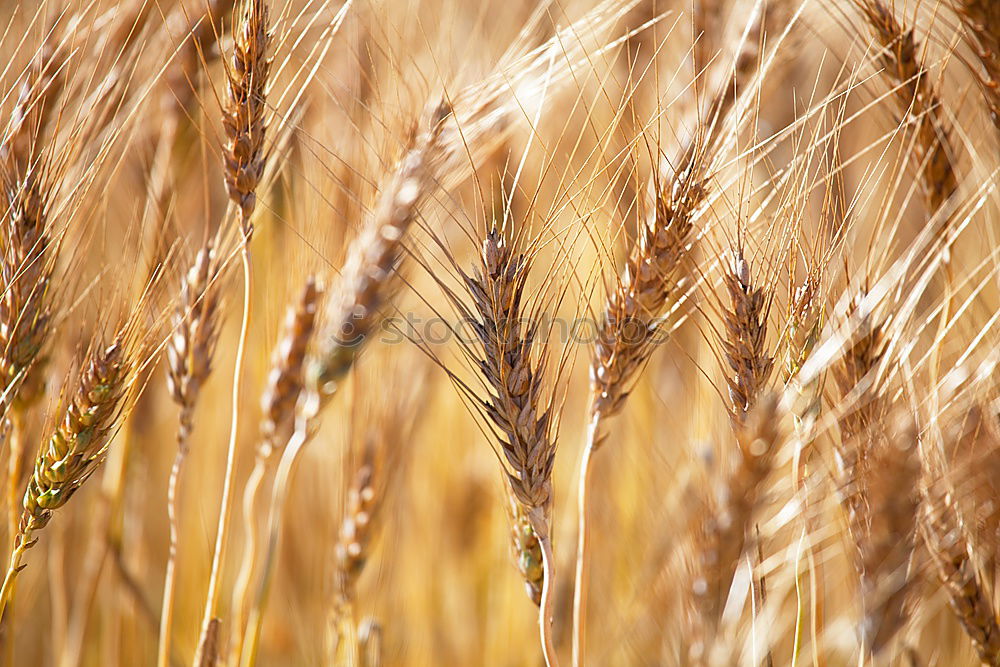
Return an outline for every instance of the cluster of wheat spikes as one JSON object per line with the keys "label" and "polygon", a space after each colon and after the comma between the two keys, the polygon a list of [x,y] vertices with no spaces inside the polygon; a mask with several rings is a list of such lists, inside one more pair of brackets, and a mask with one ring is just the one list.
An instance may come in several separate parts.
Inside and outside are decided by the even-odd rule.
{"label": "cluster of wheat spikes", "polygon": [[1000,665],[1000,1],[987,0],[17,0],[0,4],[0,472],[4,555],[0,601],[0,665],[359,665]]}

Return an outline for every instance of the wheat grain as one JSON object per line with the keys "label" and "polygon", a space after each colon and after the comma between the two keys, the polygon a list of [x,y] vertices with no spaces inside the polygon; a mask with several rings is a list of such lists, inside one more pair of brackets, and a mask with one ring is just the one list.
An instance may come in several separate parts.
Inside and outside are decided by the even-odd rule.
{"label": "wheat grain", "polygon": [[228,100],[223,112],[223,127],[227,140],[225,152],[225,177],[230,199],[240,210],[244,235],[248,237],[253,232],[249,222],[256,205],[256,191],[265,167],[264,145],[266,132],[265,113],[267,109],[266,94],[271,63],[268,51],[271,36],[268,24],[268,9],[264,0],[245,0],[242,19],[236,32],[233,55],[227,71]]}
{"label": "wheat grain", "polygon": [[755,287],[751,279],[750,268],[741,251],[737,250],[727,272],[722,277],[731,304],[723,313],[724,334],[722,338],[723,355],[727,366],[726,373],[730,402],[730,417],[735,427],[741,427],[768,380],[773,364],[773,358],[767,354],[765,347],[767,330],[766,320],[769,308],[766,287]]}
{"label": "wheat grain", "polygon": [[936,214],[958,187],[958,178],[955,166],[955,150],[950,141],[951,128],[944,115],[942,101],[930,81],[930,75],[918,58],[918,45],[912,28],[907,28],[898,21],[892,11],[880,0],[856,0],[869,23],[881,48],[880,56],[886,75],[892,78],[899,105],[915,128],[916,142],[913,158],[920,175],[920,182],[926,197],[930,214]]}
{"label": "wheat grain", "polygon": [[995,615],[992,597],[982,581],[970,556],[970,546],[965,536],[965,528],[950,493],[941,488],[941,480],[933,478],[925,458],[923,490],[924,507],[920,517],[920,529],[936,568],[937,574],[958,620],[970,638],[983,664],[992,666],[1000,665],[1000,630]]}
{"label": "wheat grain", "polygon": [[952,0],[953,5],[965,25],[966,32],[982,65],[982,71],[979,76],[982,91],[991,120],[1000,131],[1000,6],[990,0]]}

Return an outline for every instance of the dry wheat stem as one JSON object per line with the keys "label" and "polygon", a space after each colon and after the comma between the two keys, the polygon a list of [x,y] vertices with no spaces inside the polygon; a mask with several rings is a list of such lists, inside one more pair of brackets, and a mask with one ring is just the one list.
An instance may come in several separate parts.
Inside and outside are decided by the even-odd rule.
{"label": "dry wheat stem", "polygon": [[284,330],[273,353],[271,368],[261,402],[264,417],[261,426],[261,439],[256,451],[254,467],[244,489],[243,504],[243,522],[248,532],[244,555],[234,588],[233,605],[235,624],[231,640],[230,664],[238,664],[249,603],[249,593],[256,562],[259,537],[258,532],[258,496],[266,475],[274,465],[274,456],[287,442],[294,423],[294,411],[304,386],[304,367],[307,348],[312,339],[321,292],[315,280],[311,276],[307,281],[297,302],[289,307]]}
{"label": "dry wheat stem", "polygon": [[654,348],[654,339],[662,329],[662,318],[679,296],[683,263],[689,254],[694,213],[706,199],[704,143],[696,140],[686,151],[671,180],[654,182],[654,202],[649,219],[644,222],[639,239],[630,254],[622,275],[608,296],[602,317],[591,367],[591,422],[580,466],[580,479],[577,497],[579,521],[573,611],[573,665],[582,665],[585,660],[587,580],[589,569],[588,491],[592,458],[606,438],[601,425],[621,411],[631,386]]}
{"label": "dry wheat stem", "polygon": [[232,488],[234,483],[242,376],[251,312],[252,281],[249,244],[253,231],[251,217],[256,206],[257,188],[264,169],[265,157],[264,150],[266,97],[270,60],[267,53],[270,37],[266,0],[245,0],[239,24],[235,31],[233,57],[227,72],[228,99],[223,114],[223,125],[228,141],[223,152],[226,183],[232,207],[237,209],[240,222],[241,263],[243,276],[243,312],[232,383],[231,425],[216,538],[200,637],[194,661],[207,659],[207,646],[212,634],[212,625],[219,617],[220,588],[231,520]]}
{"label": "dry wheat stem", "polygon": [[512,494],[508,494],[511,526],[511,543],[515,559],[525,584],[526,591],[534,604],[540,607],[544,581],[543,556],[540,543],[521,507]]}
{"label": "dry wheat stem", "polygon": [[298,458],[314,432],[316,417],[335,395],[341,381],[346,377],[378,322],[385,302],[388,298],[405,237],[434,181],[435,164],[441,155],[440,133],[445,120],[452,114],[449,106],[442,104],[432,109],[413,145],[394,169],[367,225],[349,249],[347,261],[337,285],[337,290],[328,301],[317,351],[307,359],[305,373],[306,385],[296,408],[295,426],[277,466],[267,513],[267,539],[262,568],[257,580],[241,651],[240,665],[252,666],[256,660],[264,609],[268,601],[280,537],[282,511],[287,499],[290,478]]}
{"label": "dry wheat stem", "polygon": [[201,250],[182,281],[180,300],[174,316],[174,332],[167,346],[168,369],[167,376],[168,392],[180,408],[177,436],[177,450],[168,481],[167,512],[169,531],[168,555],[165,574],[158,643],[157,666],[164,667],[169,666],[173,610],[176,581],[176,564],[179,536],[177,502],[183,468],[188,453],[194,410],[202,386],[212,371],[212,360],[218,335],[219,289],[213,285],[218,276],[211,244]]}

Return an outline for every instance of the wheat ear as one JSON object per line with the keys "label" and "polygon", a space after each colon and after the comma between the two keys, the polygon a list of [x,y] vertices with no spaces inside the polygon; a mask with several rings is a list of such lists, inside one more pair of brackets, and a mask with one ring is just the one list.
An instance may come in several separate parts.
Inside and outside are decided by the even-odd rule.
{"label": "wheat ear", "polygon": [[907,28],[899,22],[892,11],[880,0],[856,0],[869,23],[882,50],[880,56],[886,75],[890,77],[896,86],[895,93],[901,109],[916,126],[915,161],[920,173],[920,182],[927,200],[929,213],[933,215],[940,210],[945,202],[958,188],[957,174],[954,163],[955,150],[949,139],[951,132],[950,126],[944,115],[944,107],[941,99],[930,80],[930,75],[918,58],[918,45],[912,28]]}
{"label": "wheat ear", "polygon": [[754,515],[762,497],[764,484],[773,466],[775,451],[780,443],[780,414],[778,397],[772,393],[760,398],[760,404],[752,408],[738,424],[735,431],[738,448],[738,463],[722,484],[708,519],[694,527],[694,551],[698,555],[690,595],[696,611],[689,656],[697,662],[713,663],[717,642],[716,635],[723,607],[738,565],[747,548],[748,538],[752,533]]}
{"label": "wheat ear", "polygon": [[867,309],[868,296],[863,291],[851,301],[844,326],[848,331],[845,352],[833,367],[832,374],[841,394],[841,406],[838,414],[839,438],[835,439],[835,452],[837,461],[841,503],[849,514],[858,510],[864,488],[863,476],[867,468],[872,439],[878,435],[881,421],[887,410],[879,386],[879,375],[885,355],[885,339],[883,327]]}
{"label": "wheat ear", "polygon": [[270,66],[268,51],[271,36],[268,20],[268,9],[265,0],[245,0],[238,25],[234,27],[235,36],[232,60],[227,70],[228,99],[223,111],[223,127],[228,140],[223,155],[225,166],[225,179],[231,202],[239,211],[243,284],[243,310],[240,334],[233,374],[231,424],[217,532],[199,643],[195,656],[196,664],[203,659],[213,619],[218,617],[220,588],[230,524],[232,490],[235,474],[242,372],[249,325],[252,286],[249,245],[253,230],[251,218],[256,205],[256,192],[265,164],[264,152],[266,96]]}
{"label": "wheat ear", "polygon": [[741,428],[768,379],[773,367],[773,358],[766,353],[766,344],[768,304],[766,287],[754,287],[751,278],[750,265],[744,258],[742,252],[738,250],[722,279],[731,304],[723,312],[724,334],[721,341],[726,369],[726,377],[730,401],[729,409],[731,421],[736,428]]}
{"label": "wheat ear", "polygon": [[40,450],[24,496],[22,513],[17,533],[14,537],[9,564],[0,593],[0,619],[11,598],[15,578],[23,567],[22,561],[25,554],[37,541],[36,533],[46,526],[56,510],[63,506],[99,467],[105,458],[109,441],[124,412],[135,366],[126,341],[119,337],[109,346],[96,349],[88,355],[86,367],[73,391],[61,420]]}
{"label": "wheat ear", "polygon": [[464,278],[473,303],[474,330],[482,350],[479,368],[490,394],[482,409],[494,428],[506,466],[505,473],[510,490],[529,524],[541,548],[544,578],[539,611],[539,630],[546,664],[551,667],[557,663],[551,625],[554,566],[551,547],[550,522],[552,498],[551,478],[556,446],[553,430],[552,407],[543,400],[543,381],[547,356],[544,352],[533,358],[535,344],[538,333],[537,322],[523,310],[523,296],[530,265],[528,257],[517,250],[494,228],[483,240],[480,265],[474,275]]}
{"label": "wheat ear", "polygon": [[4,198],[6,209],[0,233],[0,274],[4,287],[0,302],[0,377],[3,384],[0,400],[0,416],[10,421],[7,427],[11,445],[8,474],[8,494],[11,534],[15,534],[18,522],[17,494],[22,482],[23,435],[20,427],[22,410],[41,394],[42,368],[45,364],[44,347],[51,333],[52,311],[51,283],[55,250],[47,231],[51,195],[49,185],[45,182],[43,168],[4,183]]}
{"label": "wheat ear", "polygon": [[314,278],[310,277],[306,282],[297,301],[289,307],[283,332],[274,350],[267,382],[261,401],[263,416],[259,443],[256,450],[254,466],[244,488],[243,503],[243,522],[248,532],[244,554],[234,587],[233,606],[236,623],[232,639],[231,664],[237,664],[248,610],[250,588],[255,568],[259,537],[258,498],[264,481],[287,442],[294,425],[295,408],[304,387],[304,367],[307,349],[313,338],[321,291]]}
{"label": "wheat ear", "polygon": [[3,384],[0,396],[0,413],[10,443],[7,476],[8,525],[11,536],[17,533],[19,519],[18,494],[22,484],[24,456],[21,412],[41,391],[40,385],[45,358],[42,351],[51,329],[51,282],[55,250],[48,233],[52,194],[48,161],[42,154],[42,134],[50,122],[63,82],[62,66],[64,62],[62,51],[50,43],[57,36],[55,29],[33,60],[20,87],[0,148],[0,185],[3,195],[0,205],[4,208],[0,236],[0,277],[4,286],[0,304],[0,380]]}
{"label": "wheat ear", "polygon": [[849,529],[857,547],[856,564],[860,577],[863,614],[861,636],[864,649],[875,657],[884,649],[903,626],[907,618],[906,603],[913,585],[913,576],[909,569],[916,536],[916,524],[919,508],[919,481],[920,467],[917,453],[918,445],[913,425],[907,424],[889,437],[879,438],[875,436],[863,482],[863,500],[849,516]]}
{"label": "wheat ear", "polygon": [[573,664],[582,664],[585,658],[588,560],[589,562],[588,497],[593,456],[604,442],[603,428],[606,421],[621,411],[632,385],[651,354],[661,329],[662,319],[681,296],[684,261],[690,251],[694,215],[706,197],[704,153],[697,147],[687,153],[671,179],[655,181],[653,207],[629,256],[621,276],[608,295],[600,322],[590,370],[592,400],[587,440],[581,459],[577,501],[579,519],[573,614]]}
{"label": "wheat ear", "polygon": [[990,0],[952,0],[953,6],[962,20],[973,47],[983,68],[979,76],[982,92],[994,126],[1000,131],[1000,5]]}
{"label": "wheat ear", "polygon": [[983,665],[1000,666],[1000,631],[994,611],[992,596],[982,580],[970,555],[972,551],[966,535],[966,530],[951,493],[942,487],[944,480],[934,476],[928,461],[924,456],[923,510],[920,516],[920,530],[933,562],[939,579],[957,619],[969,637]]}
{"label": "wheat ear", "polygon": [[444,121],[452,114],[449,106],[442,104],[434,108],[402,160],[397,164],[379,198],[372,216],[359,236],[349,248],[347,261],[334,292],[328,301],[315,350],[307,359],[305,369],[306,387],[298,403],[294,430],[277,466],[267,516],[267,541],[262,570],[258,576],[241,653],[241,665],[255,664],[264,608],[268,600],[280,535],[280,517],[287,497],[289,480],[299,455],[311,437],[317,415],[336,393],[340,384],[380,321],[383,307],[393,287],[393,277],[403,249],[403,241],[434,181],[435,169],[443,148],[439,140]]}
{"label": "wheat ear", "polygon": [[183,468],[189,449],[189,441],[192,430],[194,410],[203,385],[210,375],[218,334],[220,306],[220,291],[217,285],[218,271],[213,249],[210,245],[199,251],[194,262],[182,279],[179,301],[173,317],[174,332],[167,345],[167,385],[170,396],[180,409],[177,436],[177,450],[168,481],[167,510],[169,529],[169,543],[160,620],[157,659],[158,667],[167,667],[170,662],[170,649],[173,609],[176,581],[176,562],[179,539],[178,510],[178,496]]}

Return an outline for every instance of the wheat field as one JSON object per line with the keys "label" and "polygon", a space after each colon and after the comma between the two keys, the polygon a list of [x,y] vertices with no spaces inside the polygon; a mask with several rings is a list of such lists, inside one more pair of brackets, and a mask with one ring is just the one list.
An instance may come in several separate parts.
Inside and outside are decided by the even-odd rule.
{"label": "wheat field", "polygon": [[4,579],[0,593],[0,665],[278,665],[696,665],[1000,665],[1000,2],[985,0],[13,0],[0,4],[0,507]]}

